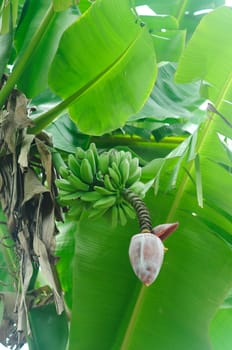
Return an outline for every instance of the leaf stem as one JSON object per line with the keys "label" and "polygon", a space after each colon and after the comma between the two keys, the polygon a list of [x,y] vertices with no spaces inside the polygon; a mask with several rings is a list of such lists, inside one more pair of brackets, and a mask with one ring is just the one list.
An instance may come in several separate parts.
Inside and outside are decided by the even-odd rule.
{"label": "leaf stem", "polygon": [[40,132],[46,127],[68,107],[73,101],[73,95],[68,98],[64,100],[51,109],[32,120],[34,125],[33,127],[29,128],[28,129],[28,133],[32,134],[36,134]]}
{"label": "leaf stem", "polygon": [[38,29],[35,33],[30,42],[21,55],[19,55],[15,63],[14,68],[12,73],[9,77],[6,83],[0,92],[0,109],[4,105],[10,93],[13,89],[18,80],[22,74],[26,66],[38,44],[46,31],[49,24],[55,13],[53,8],[53,4],[51,4],[48,9],[47,12]]}
{"label": "leaf stem", "polygon": [[123,195],[124,197],[132,206],[134,208],[137,215],[140,227],[141,232],[152,232],[152,226],[150,214],[148,209],[145,204],[139,196],[130,190],[128,189],[127,189],[123,191]]}

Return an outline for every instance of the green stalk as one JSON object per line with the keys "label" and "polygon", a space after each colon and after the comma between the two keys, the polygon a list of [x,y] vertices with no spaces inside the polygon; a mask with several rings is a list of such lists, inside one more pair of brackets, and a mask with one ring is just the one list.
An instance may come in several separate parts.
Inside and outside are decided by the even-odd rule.
{"label": "green stalk", "polygon": [[14,68],[12,73],[0,92],[0,109],[3,106],[10,93],[13,89],[18,80],[22,74],[26,66],[38,44],[46,31],[49,24],[54,15],[54,11],[52,3],[47,11],[47,12],[38,29],[35,33],[30,42],[23,52],[17,59],[15,63]]}

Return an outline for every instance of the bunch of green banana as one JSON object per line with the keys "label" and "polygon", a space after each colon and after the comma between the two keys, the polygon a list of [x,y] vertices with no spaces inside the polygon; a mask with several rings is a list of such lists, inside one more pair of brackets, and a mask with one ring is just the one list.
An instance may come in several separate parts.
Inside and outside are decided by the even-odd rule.
{"label": "bunch of green banana", "polygon": [[141,197],[144,192],[144,184],[139,181],[141,176],[141,170],[138,159],[132,157],[130,152],[120,151],[113,149],[107,152],[103,152],[99,154],[94,143],[91,143],[88,149],[84,150],[78,147],[75,154],[70,154],[68,158],[68,167],[60,167],[60,174],[61,178],[56,181],[57,186],[59,190],[59,195],[58,199],[60,204],[69,208],[69,215],[76,219],[80,219],[84,212],[88,212],[89,218],[95,218],[100,217],[105,214],[111,216],[112,223],[115,227],[119,222],[123,225],[127,223],[127,218],[135,218],[134,208],[125,200],[124,191],[131,189]]}

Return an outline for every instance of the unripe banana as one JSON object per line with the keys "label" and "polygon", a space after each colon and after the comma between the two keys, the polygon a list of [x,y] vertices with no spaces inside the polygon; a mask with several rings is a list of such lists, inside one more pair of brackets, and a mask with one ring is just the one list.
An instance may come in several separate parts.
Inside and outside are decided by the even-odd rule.
{"label": "unripe banana", "polygon": [[88,185],[80,180],[79,178],[72,174],[70,174],[68,178],[68,180],[72,186],[78,190],[83,191],[88,191],[89,189],[89,185]]}
{"label": "unripe banana", "polygon": [[89,147],[86,151],[79,147],[76,150],[76,156],[71,154],[68,159],[69,170],[62,166],[60,173],[63,179],[57,181],[57,187],[61,190],[59,194],[60,202],[70,205],[70,213],[76,213],[77,219],[85,209],[90,212],[89,217],[97,217],[103,215],[110,209],[110,214],[112,218],[112,224],[116,227],[118,220],[124,226],[127,221],[127,217],[134,218],[135,215],[134,210],[123,198],[123,191],[129,189],[141,196],[145,192],[143,184],[139,182],[141,175],[141,170],[138,159],[132,157],[130,152],[112,150],[98,155],[97,149],[94,143],[91,143]]}
{"label": "unripe banana", "polygon": [[119,220],[122,226],[126,225],[127,221],[127,219],[124,211],[121,205],[119,205],[118,208],[118,214]]}
{"label": "unripe banana", "polygon": [[[126,183],[126,186],[129,187],[134,183],[138,181],[139,181],[139,180],[141,176],[141,169],[142,168],[138,167],[137,168],[133,174],[129,175],[129,177]],[[131,174],[131,171],[130,172]]]}
{"label": "unripe banana", "polygon": [[86,154],[86,153],[81,147],[77,147],[76,150],[75,154],[77,159],[81,160],[85,158]]}
{"label": "unripe banana", "polygon": [[95,174],[96,172],[96,167],[95,158],[92,150],[90,149],[89,148],[86,152],[86,158],[87,158],[92,169],[92,173]]}
{"label": "unripe banana", "polygon": [[122,160],[119,166],[119,170],[121,175],[121,180],[124,185],[125,185],[129,177],[130,166],[129,162],[126,158]]}
{"label": "unripe banana", "polygon": [[61,191],[59,193],[58,201],[62,204],[66,205],[71,204],[71,203],[79,198],[80,198],[81,193],[80,191],[72,192],[73,193],[69,192],[65,192]]}
{"label": "unripe banana", "polygon": [[68,164],[69,168],[75,176],[79,177],[80,175],[80,164],[77,159],[73,154],[70,154],[68,158]]}
{"label": "unripe banana", "polygon": [[74,192],[75,190],[68,180],[64,179],[57,179],[56,182],[57,187],[61,190],[64,191],[70,192]]}
{"label": "unripe banana", "polygon": [[112,227],[116,227],[118,223],[118,208],[115,204],[111,209],[111,217]]}
{"label": "unripe banana", "polygon": [[60,174],[62,178],[67,179],[67,177],[68,177],[70,173],[68,168],[63,166],[62,165],[59,169],[59,174]]}
{"label": "unripe banana", "polygon": [[80,197],[81,199],[82,200],[86,202],[93,202],[98,200],[102,198],[102,195],[99,193],[95,191],[91,191],[93,192],[88,192],[82,193]]}
{"label": "unripe banana", "polygon": [[139,159],[137,158],[133,158],[130,162],[130,168],[129,177],[133,175],[136,171],[139,166]]}
{"label": "unripe banana", "polygon": [[85,210],[85,206],[83,205],[81,201],[79,201],[78,205],[74,205],[70,206],[70,208],[67,215],[69,215],[67,216],[76,220],[79,220],[82,214]]}
{"label": "unripe banana", "polygon": [[116,188],[120,188],[121,182],[121,180],[118,174],[114,169],[110,168],[108,170],[110,177],[111,181],[115,186]]}
{"label": "unripe banana", "polygon": [[115,204],[116,200],[116,196],[106,196],[104,197],[103,197],[97,201],[93,204],[93,207],[97,209],[104,209],[109,208]]}
{"label": "unripe banana", "polygon": [[107,173],[104,177],[104,184],[106,188],[107,189],[113,192],[115,192],[117,188],[117,185],[115,189],[115,187],[111,182],[110,178],[108,174]]}
{"label": "unripe banana", "polygon": [[94,190],[100,194],[105,196],[106,195],[112,195],[115,194],[111,191],[103,187],[98,186],[94,186]]}
{"label": "unripe banana", "polygon": [[116,166],[118,165],[114,162],[112,162],[111,167],[117,174],[120,180],[120,184],[122,183],[121,172],[120,174],[119,166]]}
{"label": "unripe banana", "polygon": [[86,158],[81,161],[80,172],[80,176],[83,181],[88,184],[92,184],[93,180],[93,173],[92,168],[90,164],[88,159]]}
{"label": "unripe banana", "polygon": [[114,149],[110,151],[109,158],[110,163],[111,165],[114,161],[118,167],[119,164],[120,162],[120,156],[118,151]]}
{"label": "unripe banana", "polygon": [[96,168],[98,165],[98,163],[99,157],[97,149],[95,143],[91,143],[89,147],[89,148],[92,152],[94,156],[95,160]]}
{"label": "unripe banana", "polygon": [[132,219],[134,219],[136,215],[135,216],[135,212],[131,205],[126,202],[123,202],[122,207],[126,216]]}
{"label": "unripe banana", "polygon": [[124,158],[126,158],[129,162],[130,163],[132,159],[132,156],[130,152],[125,152],[125,154]]}
{"label": "unripe banana", "polygon": [[101,174],[106,174],[108,172],[109,162],[109,153],[105,152],[103,153],[99,156],[98,169],[99,167],[99,170],[103,173]]}
{"label": "unripe banana", "polygon": [[88,217],[92,219],[96,219],[103,216],[109,209],[110,208],[95,208],[91,209],[91,210],[88,216]]}

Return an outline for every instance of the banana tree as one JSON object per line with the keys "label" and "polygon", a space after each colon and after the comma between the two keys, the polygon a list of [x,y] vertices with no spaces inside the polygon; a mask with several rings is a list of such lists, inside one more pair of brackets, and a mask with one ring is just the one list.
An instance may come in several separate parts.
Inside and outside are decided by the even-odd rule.
{"label": "banana tree", "polygon": [[[98,0],[93,3],[83,0],[78,5],[71,1],[4,1],[0,2],[1,13],[0,42],[0,73],[1,79],[0,102],[0,129],[1,273],[1,317],[0,340],[5,345],[20,348],[26,341],[30,349],[173,349],[230,349],[232,342],[230,334],[232,273],[230,188],[231,184],[231,72],[232,52],[230,41],[232,13],[230,8],[222,6],[225,1],[132,1]],[[140,5],[149,5],[154,15],[140,15]],[[206,100],[210,101],[207,112],[202,106]]]}

